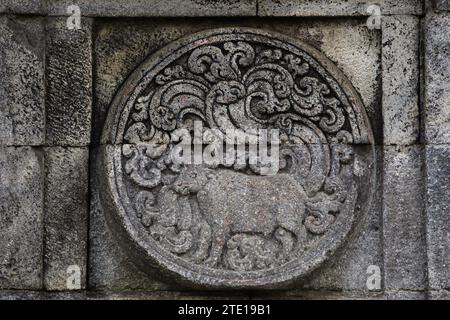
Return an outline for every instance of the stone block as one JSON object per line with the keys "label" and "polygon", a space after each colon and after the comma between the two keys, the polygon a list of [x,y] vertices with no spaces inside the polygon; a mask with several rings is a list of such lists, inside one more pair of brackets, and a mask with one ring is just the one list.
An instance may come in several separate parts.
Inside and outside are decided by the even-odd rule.
{"label": "stone block", "polygon": [[427,300],[427,292],[425,291],[388,291],[385,296],[386,300]]}
{"label": "stone block", "polygon": [[433,1],[435,4],[435,9],[438,11],[450,11],[450,1],[448,0],[435,0]]}
{"label": "stone block", "polygon": [[[121,17],[125,16],[132,17],[164,17],[209,16],[256,16],[256,0],[191,0],[185,1],[179,0],[153,1],[146,1],[134,0],[130,1],[122,0],[117,1],[103,0],[98,0],[94,2],[89,0],[80,0],[75,3],[80,7],[82,16],[109,17]],[[46,10],[49,15],[66,15],[67,7],[74,4],[72,0],[57,0],[46,3]]]}
{"label": "stone block", "polygon": [[426,169],[427,171],[426,184],[427,189],[426,212],[428,255],[428,266],[429,286],[431,290],[438,290],[450,288],[450,198],[450,145],[428,145],[426,148]]}
{"label": "stone block", "polygon": [[[71,289],[78,290],[86,288],[87,241],[88,217],[88,165],[89,149],[83,148],[47,147],[45,151],[45,176],[46,180],[45,193],[45,229],[44,237],[45,241],[44,258],[44,285],[47,290],[66,290]],[[69,288],[67,285],[69,279]]]}
{"label": "stone block", "polygon": [[430,290],[428,293],[428,299],[431,300],[450,300],[450,291],[448,290]]}
{"label": "stone block", "polygon": [[83,18],[81,22],[82,29],[68,29],[66,25],[66,18],[49,18],[47,22],[47,50],[46,77],[47,92],[46,103],[47,107],[46,118],[46,139],[47,145],[66,146],[81,146],[88,145],[90,141],[92,104],[92,64],[91,41],[91,28],[92,24],[90,19]]}
{"label": "stone block", "polygon": [[419,60],[419,19],[414,16],[387,16],[382,18],[382,93],[384,145],[408,145],[416,143],[419,138]]}
{"label": "stone block", "polygon": [[189,300],[193,301],[198,300],[245,300],[250,298],[245,292],[218,292],[210,291],[206,292],[188,291],[135,291],[133,292],[98,292],[89,294],[88,299],[91,300]]}
{"label": "stone block", "polygon": [[[367,2],[355,0],[344,1],[338,0],[329,1],[323,0],[302,1],[294,0],[259,0],[259,8],[258,15],[263,16],[362,16],[370,15],[367,11],[368,7],[373,3]],[[404,14],[419,15],[422,11],[422,4],[420,0],[403,0],[399,1],[393,0],[380,0],[375,2],[380,8],[382,15]]]}
{"label": "stone block", "polygon": [[45,137],[45,96],[44,73],[44,50],[45,46],[43,21],[39,18],[21,18],[0,16],[0,121],[0,145],[43,145]]}
{"label": "stone block", "polygon": [[45,14],[42,6],[42,0],[3,0],[0,4],[0,13],[24,14]]}
{"label": "stone block", "polygon": [[395,291],[403,290],[418,291],[426,289],[427,281],[426,268],[427,262],[426,251],[425,220],[424,216],[425,190],[423,184],[424,171],[423,158],[423,148],[418,145],[406,147],[392,147],[386,146],[384,150],[384,165],[383,230],[385,286],[386,290]]}
{"label": "stone block", "polygon": [[0,147],[0,289],[41,289],[42,277],[42,243],[44,187],[43,182],[43,155],[40,149],[29,147]]}
{"label": "stone block", "polygon": [[384,295],[380,292],[373,292],[368,294],[357,291],[344,291],[310,290],[297,290],[285,291],[279,290],[281,291],[266,291],[250,292],[250,298],[257,300],[382,300]]}
{"label": "stone block", "polygon": [[450,82],[450,33],[443,30],[450,30],[450,14],[428,14],[424,21],[424,34],[423,38],[425,43],[424,82],[425,85],[423,118],[424,126],[424,135],[425,143],[441,144],[450,143],[450,90],[447,89]]}

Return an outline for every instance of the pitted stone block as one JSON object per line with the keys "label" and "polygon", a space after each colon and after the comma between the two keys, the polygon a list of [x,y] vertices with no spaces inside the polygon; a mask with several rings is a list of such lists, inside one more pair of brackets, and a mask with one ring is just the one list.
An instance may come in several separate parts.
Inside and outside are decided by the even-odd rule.
{"label": "pitted stone block", "polygon": [[43,145],[45,138],[45,91],[44,62],[45,58],[44,51],[45,46],[43,21],[39,18],[25,18],[0,16],[0,126],[0,145],[18,146],[23,145]]}

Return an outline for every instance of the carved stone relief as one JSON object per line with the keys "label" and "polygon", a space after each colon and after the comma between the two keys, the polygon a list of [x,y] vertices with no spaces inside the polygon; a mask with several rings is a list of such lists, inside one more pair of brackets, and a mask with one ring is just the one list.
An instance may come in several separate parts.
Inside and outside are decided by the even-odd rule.
{"label": "carved stone relief", "polygon": [[[308,274],[334,253],[349,238],[368,205],[374,179],[374,158],[372,133],[361,99],[349,81],[335,65],[316,49],[302,42],[279,34],[244,28],[229,28],[201,32],[174,42],[152,55],[139,66],[117,93],[111,106],[103,134],[102,156],[99,162],[102,202],[112,229],[133,261],[145,271],[151,272],[156,268],[168,276],[193,285],[236,288],[269,287],[285,285]],[[275,129],[279,131],[279,171],[273,175],[262,175],[258,166],[247,162],[241,163],[181,165],[173,160],[172,153],[179,139],[174,132],[182,128],[193,134],[195,122],[201,122],[204,127],[223,133],[230,129],[252,130],[261,129]]]}

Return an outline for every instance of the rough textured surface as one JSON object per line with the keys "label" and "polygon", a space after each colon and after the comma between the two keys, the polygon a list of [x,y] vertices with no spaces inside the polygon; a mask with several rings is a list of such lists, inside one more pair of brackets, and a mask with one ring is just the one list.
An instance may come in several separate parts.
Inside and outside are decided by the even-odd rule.
{"label": "rough textured surface", "polygon": [[70,30],[66,25],[66,19],[50,18],[47,23],[47,44],[46,65],[47,77],[46,82],[47,88],[46,139],[47,145],[58,145],[81,146],[89,144],[90,140],[92,92],[92,65],[91,42],[91,19],[82,19],[82,28]]}
{"label": "rough textured surface", "polygon": [[9,18],[5,16],[0,16],[0,120],[0,145],[38,145],[43,143],[45,138],[44,85],[44,27],[41,19],[17,18]]}
{"label": "rough textured surface", "polygon": [[293,291],[278,291],[274,292],[268,291],[250,292],[250,298],[252,299],[259,300],[263,299],[274,300],[362,300],[381,300],[384,298],[382,294],[375,292],[368,295],[363,294],[359,291],[343,291],[307,290],[297,290]]}
{"label": "rough textured surface", "polygon": [[[123,0],[116,1],[104,0],[97,0],[93,2],[89,0],[82,0],[75,2],[80,8],[83,16],[119,17],[135,17],[182,16],[252,16],[256,15],[256,0],[189,0],[185,1],[179,0],[160,1],[154,0],[147,1],[141,0],[135,0],[131,1]],[[66,15],[66,10],[67,6],[74,4],[72,0],[55,0],[47,3],[46,8],[46,12],[51,15]]]}
{"label": "rough textured surface", "polygon": [[426,291],[387,291],[386,294],[386,299],[389,300],[425,300],[428,298],[427,293]]}
{"label": "rough textured surface", "polygon": [[125,290],[129,292],[136,291],[170,290],[170,286],[162,282],[155,277],[149,277],[137,268],[128,258],[121,248],[119,243],[109,229],[106,223],[104,210],[100,204],[97,177],[96,163],[98,154],[98,149],[94,149],[91,154],[90,165],[91,170],[90,193],[90,212],[89,216],[90,220],[89,241],[89,287],[98,291],[118,291]]}
{"label": "rough textured surface", "polygon": [[[323,0],[302,1],[294,0],[259,0],[259,10],[258,14],[261,16],[347,16],[368,15],[367,10],[368,6],[373,3],[355,0],[342,1],[336,0],[329,1]],[[382,15],[399,14],[420,14],[422,11],[422,4],[420,0],[381,0],[374,2],[380,7]]]}
{"label": "rough textured surface", "polygon": [[[100,1],[38,0],[22,1],[0,0],[0,299],[259,299],[384,299],[395,300],[450,299],[449,177],[450,139],[449,52],[450,2],[446,0],[379,0],[382,29],[367,29],[369,1],[347,0],[236,0]],[[100,203],[99,195],[108,187],[97,181],[102,173],[97,164],[101,132],[112,101],[122,84],[147,57],[178,38],[208,29],[225,27],[250,27],[271,32],[275,31],[307,43],[327,56],[352,83],[363,103],[374,134],[376,165],[376,184],[362,186],[360,196],[372,196],[372,203],[364,217],[339,249],[310,274],[279,290],[212,291],[210,286],[193,291],[192,281],[184,286],[162,277],[147,265],[139,265],[139,251],[130,251],[116,231],[110,210]],[[253,204],[260,203],[260,213],[267,218],[269,208],[302,211],[300,199],[307,197],[301,192],[293,201],[287,191],[295,192],[297,182],[286,184],[279,181],[253,180],[238,174],[218,172],[218,182],[208,182],[204,196],[189,196],[203,203],[203,211],[226,217],[218,226],[247,226],[252,231],[244,236],[235,231],[226,239],[223,253],[213,271],[227,271],[234,268],[265,267],[260,263],[273,261],[267,253],[273,252],[280,233],[268,234],[271,218],[257,224],[252,220]],[[146,191],[134,186],[139,173],[146,173],[148,161],[130,161],[118,146],[118,153],[133,175],[126,190]],[[81,291],[67,291],[67,267],[72,264],[81,265]],[[68,30],[66,24],[68,5],[80,5],[82,30]],[[165,186],[182,193],[193,187],[189,175],[198,171],[184,170],[177,181],[181,183],[179,188],[166,179]],[[251,78],[243,87],[257,97],[271,86],[266,69],[260,83],[250,88]],[[230,81],[217,84],[224,96],[220,106],[225,108],[240,92],[226,86]],[[380,266],[380,289],[368,288],[369,266]],[[242,67],[247,50],[242,50],[233,68],[245,75],[254,65]],[[188,84],[176,93],[184,93],[177,103],[195,105],[195,99],[185,99]],[[148,213],[153,224],[154,204],[145,200],[141,211]],[[359,164],[369,161],[370,151],[358,150]],[[284,104],[265,103],[254,109],[259,113],[269,105],[279,108]],[[261,244],[261,238],[268,239],[266,251],[253,250]],[[279,219],[290,233],[291,224],[287,215]],[[221,76],[227,80],[232,72],[221,64]],[[246,213],[245,224],[236,223],[235,215]],[[140,141],[143,131],[137,130],[130,142]],[[275,85],[269,100],[278,97],[280,87]],[[271,70],[275,73],[286,66],[277,62]],[[186,219],[175,227],[186,232]],[[286,77],[272,77],[279,84],[286,82]],[[241,202],[244,192],[252,204]],[[208,59],[204,59],[199,68],[208,67]],[[137,224],[150,222],[141,216]],[[131,199],[139,200],[136,193],[130,192]],[[164,106],[170,93],[160,100]],[[162,210],[181,207],[178,203]],[[177,61],[186,66],[188,58]],[[128,122],[123,127],[128,130],[133,123]],[[251,193],[263,186],[264,192]],[[134,114],[133,121],[144,114]],[[281,206],[283,198],[290,205]],[[214,202],[226,203],[219,208]],[[267,190],[276,189],[273,196]]]}
{"label": "rough textured surface", "polygon": [[383,186],[382,172],[383,164],[383,152],[381,147],[376,147],[376,154],[377,161],[376,166],[376,185],[373,190],[373,196],[371,206],[365,218],[361,223],[355,235],[344,249],[339,251],[334,258],[327,262],[308,279],[301,287],[306,290],[325,291],[337,291],[344,290],[357,296],[370,298],[375,295],[380,294],[381,290],[370,291],[367,287],[367,280],[368,276],[367,271],[368,267],[374,265],[383,268],[382,218],[382,208]]}
{"label": "rough textured surface", "polygon": [[450,11],[450,1],[448,0],[436,0],[434,1],[435,3],[436,9],[439,11]]}
{"label": "rough textured surface", "polygon": [[0,4],[0,13],[5,13],[26,14],[43,14],[44,12],[42,5],[42,0],[2,0]]}
{"label": "rough textured surface", "polygon": [[430,14],[425,18],[424,23],[425,55],[425,71],[424,80],[425,84],[424,119],[424,135],[426,143],[450,143],[450,92],[447,87],[450,82],[450,34],[442,31],[450,29],[450,14]]}
{"label": "rough textured surface", "polygon": [[[347,76],[361,96],[371,123],[377,145],[382,143],[381,80],[381,35],[379,30],[368,30],[364,24],[364,20],[356,19],[350,21],[342,19],[324,20],[309,19],[300,21],[282,20],[273,21],[267,20],[246,19],[239,21],[242,26],[276,31],[306,42],[317,48],[336,64],[339,69]],[[206,29],[231,26],[236,24],[225,20],[195,20],[192,24],[185,20],[172,21],[168,20],[153,19],[149,22],[137,21],[132,24],[128,21],[106,22],[98,26],[95,38],[95,48],[97,53],[94,58],[96,84],[94,93],[96,102],[94,106],[93,119],[93,143],[98,144],[108,109],[116,91],[125,80],[127,75],[131,73],[146,56],[174,40],[183,36]]]}
{"label": "rough textured surface", "polygon": [[384,145],[407,145],[416,143],[419,138],[419,26],[419,18],[411,16],[391,16],[382,18],[382,63],[383,75],[382,82],[383,102],[383,121]]}
{"label": "rough textured surface", "polygon": [[[110,221],[110,226],[123,242],[124,248],[135,262],[149,272],[152,265],[164,273],[194,286],[223,287],[269,287],[290,283],[314,269],[335,251],[364,213],[370,197],[357,194],[372,194],[372,134],[364,108],[349,80],[324,56],[308,44],[278,34],[242,28],[226,28],[206,31],[179,40],[143,62],[117,93],[111,106],[103,134],[103,141],[119,145],[103,148],[99,167],[102,204]],[[171,153],[176,141],[174,128],[191,128],[192,122],[201,120],[204,126],[228,134],[227,130],[251,130],[259,127],[280,130],[282,143],[280,154],[286,165],[268,177],[260,173],[260,168],[249,163],[229,165],[222,163],[208,167],[176,164]]]}
{"label": "rough textured surface", "polygon": [[47,290],[67,290],[67,280],[70,276],[68,268],[75,265],[79,267],[80,275],[80,287],[74,289],[84,289],[86,285],[87,243],[88,213],[88,160],[89,152],[87,148],[78,148],[48,147],[45,151],[45,177],[46,181],[45,188],[45,225],[44,239],[45,243],[44,252],[44,285]]}
{"label": "rough textured surface", "polygon": [[400,147],[394,147],[386,146],[384,152],[384,185],[383,218],[384,257],[385,287],[388,291],[409,290],[414,290],[418,291],[426,289],[427,281],[426,264],[427,266],[424,206],[425,201],[423,181],[424,172],[423,155],[423,150],[422,146]]}
{"label": "rough textured surface", "polygon": [[446,289],[450,288],[450,234],[449,230],[450,226],[450,187],[450,145],[429,145],[426,147],[427,189],[427,213],[427,230],[429,287],[434,290]]}
{"label": "rough textured surface", "polygon": [[430,290],[428,294],[428,298],[431,300],[450,300],[450,291],[448,290]]}
{"label": "rough textured surface", "polygon": [[35,148],[27,147],[0,147],[0,289],[41,289],[42,261],[42,231],[43,225],[42,221],[43,209],[43,153]]}

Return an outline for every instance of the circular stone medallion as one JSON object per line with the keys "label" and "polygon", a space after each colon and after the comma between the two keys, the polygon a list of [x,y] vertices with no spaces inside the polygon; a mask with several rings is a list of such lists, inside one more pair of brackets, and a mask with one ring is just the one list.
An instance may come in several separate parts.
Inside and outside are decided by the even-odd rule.
{"label": "circular stone medallion", "polygon": [[[174,42],[147,58],[134,72],[118,92],[110,108],[102,138],[104,143],[99,161],[102,205],[105,209],[110,227],[132,260],[143,270],[151,274],[157,269],[169,277],[194,286],[229,288],[277,287],[289,284],[309,273],[335,252],[350,236],[369,203],[374,181],[374,154],[372,133],[362,102],[351,84],[332,62],[316,49],[300,41],[278,34],[243,28],[228,28],[201,32]],[[230,129],[246,130],[276,130],[279,134],[279,169],[275,174],[263,175],[257,163],[250,163],[247,151],[243,162],[181,164],[172,157],[180,140],[178,132],[182,129],[193,135],[196,123],[201,123],[203,129],[225,134]],[[205,150],[209,145],[203,141],[199,150]]]}

